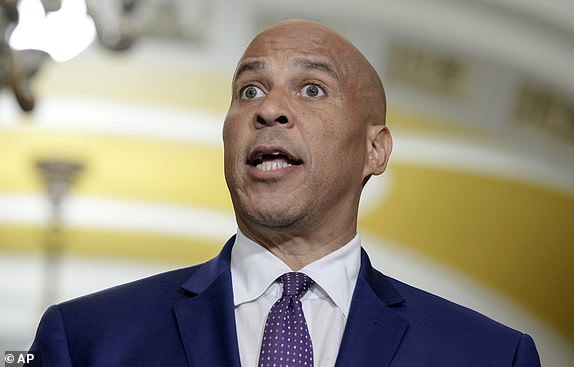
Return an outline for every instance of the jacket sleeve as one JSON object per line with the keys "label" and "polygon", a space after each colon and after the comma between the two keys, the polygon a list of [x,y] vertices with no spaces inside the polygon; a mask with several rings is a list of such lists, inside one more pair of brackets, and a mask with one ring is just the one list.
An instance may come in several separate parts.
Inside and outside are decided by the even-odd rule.
{"label": "jacket sleeve", "polygon": [[518,345],[514,359],[513,367],[540,367],[541,364],[537,350],[533,340],[529,335],[523,334]]}
{"label": "jacket sleeve", "polygon": [[[39,324],[35,338],[30,348],[30,352],[34,352],[38,357],[38,363],[41,359],[41,367],[72,367],[71,359],[69,354],[67,338],[62,316],[60,309],[58,305],[53,305],[45,312]],[[40,362],[33,366],[40,367]]]}

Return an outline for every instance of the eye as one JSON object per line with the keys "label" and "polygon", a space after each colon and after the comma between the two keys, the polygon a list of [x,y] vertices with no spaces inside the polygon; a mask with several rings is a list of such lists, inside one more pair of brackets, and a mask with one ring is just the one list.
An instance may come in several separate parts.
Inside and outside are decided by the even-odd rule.
{"label": "eye", "polygon": [[304,86],[302,90],[302,94],[305,96],[314,98],[322,96],[325,94],[322,88],[319,86],[315,84],[308,84]]}
{"label": "eye", "polygon": [[241,90],[241,98],[246,99],[252,99],[263,96],[263,91],[258,87],[254,85],[248,85]]}

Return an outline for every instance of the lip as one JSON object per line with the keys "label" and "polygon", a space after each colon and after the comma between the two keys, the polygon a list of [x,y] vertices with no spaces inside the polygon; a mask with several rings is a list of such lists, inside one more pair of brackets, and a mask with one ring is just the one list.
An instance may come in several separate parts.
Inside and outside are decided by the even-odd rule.
{"label": "lip", "polygon": [[[284,147],[274,146],[258,146],[249,153],[246,162],[248,174],[257,180],[274,180],[282,178],[299,168],[304,162],[294,153]],[[276,160],[283,163],[283,166],[281,166],[266,170],[260,168],[262,163],[269,160]]]}
{"label": "lip", "polygon": [[246,163],[251,166],[255,166],[257,161],[263,159],[264,156],[271,156],[275,155],[284,156],[291,164],[295,165],[299,165],[303,163],[299,157],[285,148],[276,146],[259,146],[249,153]]}

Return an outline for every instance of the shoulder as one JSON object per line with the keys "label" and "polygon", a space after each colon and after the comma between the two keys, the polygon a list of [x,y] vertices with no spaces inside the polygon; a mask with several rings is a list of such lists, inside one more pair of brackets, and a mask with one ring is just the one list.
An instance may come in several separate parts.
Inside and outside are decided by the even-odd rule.
{"label": "shoulder", "polygon": [[361,277],[366,280],[377,297],[392,310],[407,320],[411,331],[432,333],[436,335],[442,333],[450,337],[456,337],[456,333],[460,332],[465,335],[480,334],[496,335],[502,337],[519,338],[522,333],[512,329],[480,313],[436,295],[424,290],[417,288],[388,276],[373,268],[365,254],[361,270]]}
{"label": "shoulder", "polygon": [[534,342],[530,336],[502,324],[480,313],[382,274],[371,266],[368,256],[363,252],[360,277],[368,283],[370,288],[389,312],[403,319],[407,325],[401,339],[399,353],[394,357],[398,365],[419,365],[418,361],[428,361],[429,365],[468,366],[541,366]]}
{"label": "shoulder", "polygon": [[534,344],[530,336],[507,326],[483,314],[392,278],[386,277],[393,286],[404,298],[404,303],[392,306],[393,310],[409,321],[409,326],[405,336],[404,343],[411,346],[418,351],[431,354],[441,351],[458,363],[472,359],[476,361],[497,361],[504,365],[512,365],[514,360],[528,355],[528,361],[536,361],[538,358]]}
{"label": "shoulder", "polygon": [[202,265],[194,266],[165,272],[103,290],[63,302],[58,305],[64,320],[81,322],[86,314],[90,314],[90,320],[110,320],[136,314],[143,314],[160,310],[165,307],[173,305],[177,301],[182,300],[189,296],[186,290],[181,287]]}
{"label": "shoulder", "polygon": [[[173,310],[174,304],[189,298],[189,292],[181,286],[204,265],[199,265],[159,274],[67,301],[50,307],[43,316],[38,328],[31,350],[41,352],[43,361],[50,366],[70,366],[76,363],[83,365],[135,365],[131,359],[140,357],[153,346],[154,350],[164,350],[172,360],[179,360],[184,355],[179,342],[178,329]],[[131,356],[126,350],[135,351]]]}
{"label": "shoulder", "polygon": [[233,236],[223,248],[219,255],[206,262],[197,265],[165,272],[117,286],[84,296],[60,303],[57,307],[64,323],[90,327],[96,324],[108,324],[117,322],[123,323],[131,321],[159,323],[173,318],[173,307],[176,303],[189,299],[206,288],[221,274],[229,270],[230,251],[234,240]]}
{"label": "shoulder", "polygon": [[[405,303],[394,309],[410,320],[422,326],[431,326],[440,330],[446,327],[450,333],[458,329],[467,333],[475,331],[477,333],[484,331],[491,333],[514,336],[522,334],[483,314],[464,306],[451,301],[429,292],[412,286],[395,279],[388,277],[387,278],[399,293],[404,297]],[[472,325],[472,330],[467,329]]]}

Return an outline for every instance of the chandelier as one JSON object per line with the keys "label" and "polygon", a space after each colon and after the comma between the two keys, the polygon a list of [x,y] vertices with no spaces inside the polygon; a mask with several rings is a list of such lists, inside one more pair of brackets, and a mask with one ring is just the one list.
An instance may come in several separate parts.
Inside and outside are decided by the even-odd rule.
{"label": "chandelier", "polygon": [[207,1],[202,0],[15,0],[0,0],[0,90],[7,89],[11,90],[21,109],[26,112],[34,110],[35,100],[31,80],[40,70],[44,62],[51,59],[57,62],[64,62],[79,54],[97,39],[98,43],[106,48],[119,52],[128,50],[141,35],[163,36],[187,39],[195,42],[203,40],[207,8]]}

